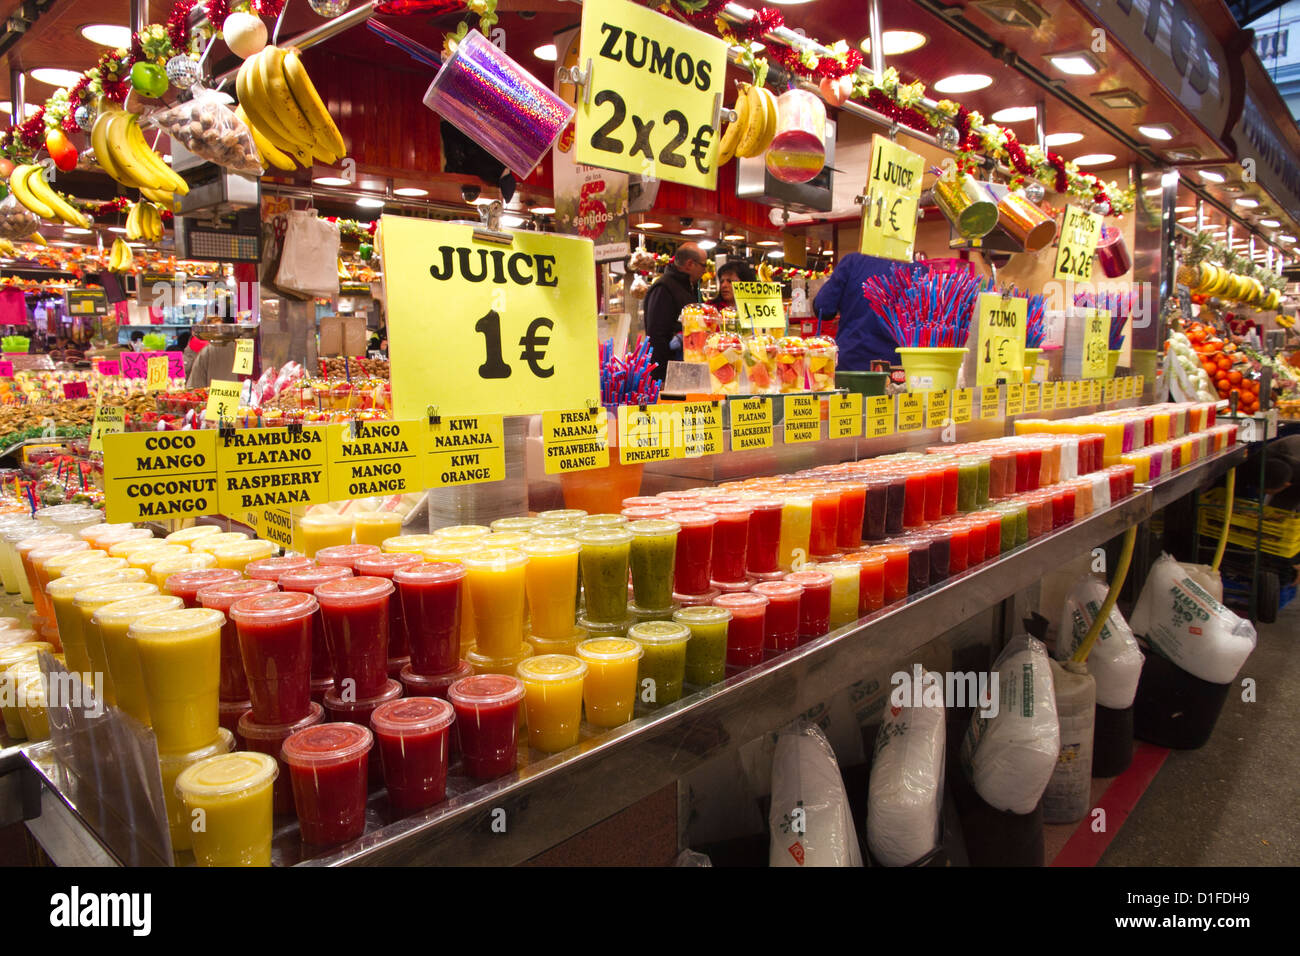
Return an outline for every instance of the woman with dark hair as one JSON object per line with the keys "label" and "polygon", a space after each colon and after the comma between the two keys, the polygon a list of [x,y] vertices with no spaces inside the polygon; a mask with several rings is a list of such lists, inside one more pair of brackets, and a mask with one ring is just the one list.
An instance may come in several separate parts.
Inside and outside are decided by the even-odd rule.
{"label": "woman with dark hair", "polygon": [[717,276],[719,288],[718,295],[709,303],[715,307],[732,309],[736,307],[734,293],[732,287],[733,281],[751,282],[756,281],[756,274],[752,266],[747,262],[741,259],[729,259],[717,270]]}

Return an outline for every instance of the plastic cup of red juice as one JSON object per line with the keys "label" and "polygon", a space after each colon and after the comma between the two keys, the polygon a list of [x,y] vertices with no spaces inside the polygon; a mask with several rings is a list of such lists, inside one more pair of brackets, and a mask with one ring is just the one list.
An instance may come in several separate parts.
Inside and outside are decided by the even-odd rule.
{"label": "plastic cup of red juice", "polygon": [[357,838],[364,832],[368,774],[368,755],[373,745],[373,735],[369,729],[358,724],[344,722],[321,724],[295,732],[286,739],[280,756],[289,769],[295,806],[303,841],[317,845],[337,844]]}
{"label": "plastic cup of red juice", "polygon": [[745,580],[751,510],[747,503],[732,501],[706,505],[701,509],[718,517],[713,529],[712,560],[712,582],[720,584],[738,583]]}
{"label": "plastic cup of red juice", "polygon": [[[397,570],[417,566],[424,563],[422,555],[406,552],[383,553],[379,552],[357,558],[352,568],[357,575],[388,578],[392,581]],[[389,650],[390,672],[396,659],[409,658],[409,651],[404,606],[396,594],[389,602]],[[402,666],[409,661],[403,659]]]}
{"label": "plastic cup of red juice", "polygon": [[905,475],[905,497],[901,529],[920,528],[926,522],[927,488],[927,473],[919,468],[907,471]]}
{"label": "plastic cup of red juice", "polygon": [[727,648],[727,665],[729,673],[762,663],[764,649],[766,612],[769,601],[767,597],[751,592],[739,592],[731,594],[723,594],[714,600],[714,606],[722,607],[730,611],[732,616],[728,625]]}
{"label": "plastic cup of red juice", "polygon": [[505,675],[480,674],[457,681],[448,689],[448,699],[455,710],[457,732],[465,774],[476,779],[491,779],[513,772],[517,761],[518,710],[524,695],[524,684],[516,678]]}
{"label": "plastic cup of red juice", "polygon": [[[298,554],[278,557],[266,558],[251,562],[245,566],[244,575],[250,579],[271,581],[278,584],[280,577],[287,572],[305,569],[316,566],[312,559]],[[287,779],[287,772],[281,774],[280,779]]]}
{"label": "plastic cup of red juice", "polygon": [[950,546],[949,569],[950,574],[957,574],[967,569],[968,561],[970,526],[964,520],[947,522],[943,525],[943,529],[950,533]]}
{"label": "plastic cup of red juice", "polygon": [[960,526],[965,527],[967,531],[966,544],[966,568],[973,567],[985,561],[985,538],[984,523],[968,515],[961,519]]}
{"label": "plastic cup of red juice", "polygon": [[908,574],[908,594],[914,594],[928,586],[930,582],[930,541],[918,535],[910,535],[900,539],[898,543],[909,549]]}
{"label": "plastic cup of red juice", "polygon": [[832,486],[817,489],[811,493],[812,506],[809,545],[810,554],[816,556],[826,556],[836,552],[839,517],[840,493],[837,488]]}
{"label": "plastic cup of red juice", "polygon": [[843,560],[860,565],[859,588],[859,604],[858,613],[859,617],[883,608],[885,593],[885,571],[887,560],[885,556],[873,551],[868,551],[847,555]]}
{"label": "plastic cup of red juice", "polygon": [[330,546],[316,551],[315,562],[320,566],[333,566],[346,567],[358,574],[355,567],[357,559],[380,553],[380,547],[372,544],[347,544]]}
{"label": "plastic cup of red juice", "polygon": [[466,573],[462,564],[448,562],[420,563],[399,569],[392,574],[397,588],[397,602],[402,606],[412,673],[422,675],[442,674],[455,669],[460,658],[461,603],[463,599],[463,580]]}
{"label": "plastic cup of red juice", "polygon": [[[353,577],[351,569],[340,567],[321,567],[314,564],[307,567],[281,572],[279,579],[280,588],[287,592],[301,592],[314,594],[315,589],[326,582]],[[318,611],[313,620],[312,655],[312,671],[313,685],[333,680],[322,612]]]}
{"label": "plastic cup of red juice", "polygon": [[341,692],[350,686],[358,699],[379,693],[388,681],[389,612],[388,605],[395,589],[390,579],[374,577],[346,577],[319,585],[313,592],[320,603],[336,692]]}
{"label": "plastic cup of red juice", "polygon": [[[220,611],[226,617],[221,633],[220,699],[230,701],[251,700],[238,638],[237,628],[230,616],[230,610],[235,603],[246,598],[275,593],[278,589],[272,582],[239,579],[206,586],[196,594],[196,598],[199,606]],[[301,717],[301,712],[290,719]]]}
{"label": "plastic cup of red juice", "polygon": [[226,568],[210,568],[177,572],[166,579],[163,590],[169,594],[181,598],[187,608],[199,607],[197,593],[204,588],[239,580],[241,576],[238,570]]}
{"label": "plastic cup of red juice", "polygon": [[457,681],[472,675],[473,671],[472,666],[468,661],[460,660],[451,670],[438,674],[418,674],[413,669],[413,665],[407,665],[401,672],[400,679],[407,697],[425,696],[446,699],[450,686]]}
{"label": "plastic cup of red juice", "polygon": [[685,594],[699,594],[709,590],[712,574],[713,532],[719,518],[712,513],[697,509],[673,512],[671,519],[680,525],[677,541],[676,562],[674,572],[674,591]]}
{"label": "plastic cup of red juice", "polygon": [[245,712],[240,718],[235,732],[246,750],[268,754],[280,761],[280,774],[276,779],[273,794],[273,811],[278,814],[293,812],[294,804],[290,770],[281,757],[282,745],[293,733],[323,723],[324,711],[320,704],[312,702],[307,716],[293,723],[269,726],[257,723],[251,711]]}
{"label": "plastic cup of red juice", "polygon": [[310,714],[311,623],[318,603],[310,594],[274,592],[240,599],[229,608],[228,616],[234,621],[254,719],[262,725],[289,725]]}
{"label": "plastic cup of red juice", "polygon": [[750,510],[745,568],[750,574],[764,574],[778,571],[780,527],[783,503],[779,498],[765,497],[752,498],[746,497],[743,502]]}
{"label": "plastic cup of red juice", "polygon": [[764,632],[764,650],[769,654],[777,654],[797,646],[799,642],[800,609],[803,587],[797,583],[785,580],[758,583],[751,590],[769,600],[766,614]]}
{"label": "plastic cup of red juice", "polygon": [[371,727],[377,742],[390,805],[399,812],[410,812],[431,806],[444,799],[450,752],[450,729],[455,719],[454,708],[448,701],[433,697],[411,697],[390,702],[376,709],[371,719]]}
{"label": "plastic cup of red juice", "polygon": [[800,615],[799,638],[801,644],[822,636],[830,631],[830,613],[831,591],[833,579],[829,573],[812,568],[788,573],[784,580],[801,585],[803,589],[800,604]]}

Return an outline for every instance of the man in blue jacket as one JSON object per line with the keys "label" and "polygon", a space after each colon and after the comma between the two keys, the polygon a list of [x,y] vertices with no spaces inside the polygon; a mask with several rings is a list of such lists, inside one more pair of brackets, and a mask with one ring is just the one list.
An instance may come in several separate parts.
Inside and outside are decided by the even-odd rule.
{"label": "man in blue jacket", "polygon": [[814,313],[821,319],[828,319],[839,313],[838,331],[836,337],[838,349],[837,367],[846,370],[869,371],[872,359],[888,360],[892,364],[899,364],[895,343],[882,320],[863,295],[863,283],[872,277],[889,274],[900,263],[855,252],[843,256],[835,267],[830,278],[814,298]]}

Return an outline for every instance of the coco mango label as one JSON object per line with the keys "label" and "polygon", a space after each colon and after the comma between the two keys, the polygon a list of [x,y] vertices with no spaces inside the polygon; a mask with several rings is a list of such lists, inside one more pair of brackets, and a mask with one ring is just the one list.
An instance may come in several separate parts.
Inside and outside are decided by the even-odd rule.
{"label": "coco mango label", "polygon": [[426,430],[424,437],[425,450],[424,487],[445,487],[503,480],[505,474],[504,451],[504,428],[502,415],[482,415],[470,417],[462,416],[443,418],[437,423],[423,426]]}
{"label": "coco mango label", "polygon": [[584,409],[546,411],[542,413],[542,433],[545,474],[559,474],[609,467],[608,433],[608,417],[604,410],[597,408],[594,412]]}
{"label": "coco mango label", "polygon": [[220,473],[219,511],[224,514],[241,514],[250,510],[318,504],[331,500],[327,468],[328,462],[327,432],[325,428],[285,428],[238,430],[217,440],[217,456]]}
{"label": "coco mango label", "polygon": [[174,432],[136,432],[103,435],[106,517],[115,523],[208,515],[218,512],[218,478],[217,433],[214,429]]}

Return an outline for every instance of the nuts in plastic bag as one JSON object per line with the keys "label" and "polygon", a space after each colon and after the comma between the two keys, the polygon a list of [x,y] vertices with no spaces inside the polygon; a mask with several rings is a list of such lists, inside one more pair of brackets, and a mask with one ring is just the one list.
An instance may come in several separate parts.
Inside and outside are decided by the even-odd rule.
{"label": "nuts in plastic bag", "polygon": [[192,153],[237,173],[261,177],[263,170],[257,150],[249,130],[238,118],[230,107],[231,97],[213,90],[197,88],[193,98],[175,106],[150,113],[149,120]]}
{"label": "nuts in plastic bag", "polygon": [[29,240],[41,224],[41,218],[22,205],[11,192],[0,203],[0,238],[13,241]]}

